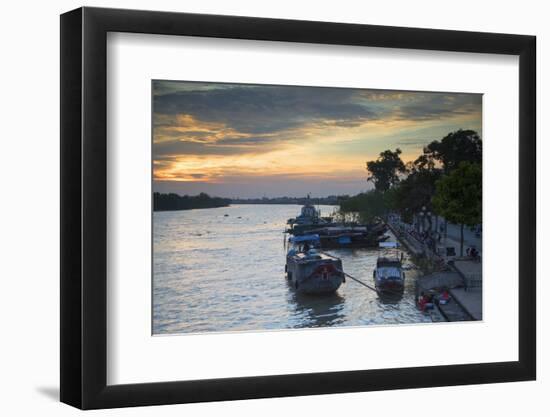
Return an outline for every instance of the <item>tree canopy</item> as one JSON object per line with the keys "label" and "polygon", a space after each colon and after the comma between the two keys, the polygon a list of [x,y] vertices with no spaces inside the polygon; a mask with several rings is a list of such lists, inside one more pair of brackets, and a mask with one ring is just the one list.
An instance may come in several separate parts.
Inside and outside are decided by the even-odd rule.
{"label": "tree canopy", "polygon": [[390,208],[399,212],[409,220],[413,213],[418,213],[424,206],[432,211],[432,198],[436,190],[436,182],[441,176],[441,172],[437,170],[422,170],[411,172],[408,177],[401,181],[396,187],[392,187],[387,193],[391,196],[391,200],[389,200]]}
{"label": "tree canopy", "polygon": [[384,198],[385,195],[379,191],[375,190],[372,190],[367,192],[359,194],[355,196],[341,199],[340,204],[340,210],[343,212],[354,212],[359,214],[361,221],[366,222],[370,222],[375,218],[383,215],[387,210]]}
{"label": "tree canopy", "polygon": [[471,226],[481,223],[482,213],[482,172],[481,167],[478,163],[461,162],[457,169],[456,169],[436,182],[436,192],[432,200],[433,205],[440,214],[453,223]]}
{"label": "tree canopy", "polygon": [[153,195],[153,207],[154,211],[189,210],[187,209],[207,208],[224,207],[230,204],[231,200],[218,197],[212,197],[205,193],[201,193],[196,196],[190,196],[186,195],[182,196],[174,193],[164,194],[156,192]]}
{"label": "tree canopy", "polygon": [[398,147],[395,151],[388,150],[381,152],[379,156],[376,160],[367,162],[366,167],[369,174],[368,180],[373,182],[377,191],[385,192],[393,185],[399,182],[399,174],[406,173],[406,167],[400,156],[402,152]]}
{"label": "tree canopy", "polygon": [[449,173],[460,165],[461,162],[467,161],[482,164],[482,141],[479,135],[473,130],[460,130],[448,134],[439,141],[436,140],[430,143],[424,150],[424,155],[419,158],[423,157],[426,162],[437,160],[443,167],[445,173]]}
{"label": "tree canopy", "polygon": [[[381,152],[376,160],[368,161],[366,165],[369,175],[368,180],[375,184],[374,190],[341,200],[340,207],[342,212],[357,212],[363,220],[385,215],[390,211],[399,212],[404,220],[410,222],[424,208],[441,216],[453,223],[461,225],[462,233],[464,225],[472,226],[481,223],[481,215],[482,178],[481,174],[482,154],[482,142],[478,133],[472,130],[460,130],[448,134],[440,140],[433,140],[415,160],[409,162],[405,165],[401,159],[401,152],[399,148],[394,151],[388,150]],[[462,236],[461,251],[463,245]]]}

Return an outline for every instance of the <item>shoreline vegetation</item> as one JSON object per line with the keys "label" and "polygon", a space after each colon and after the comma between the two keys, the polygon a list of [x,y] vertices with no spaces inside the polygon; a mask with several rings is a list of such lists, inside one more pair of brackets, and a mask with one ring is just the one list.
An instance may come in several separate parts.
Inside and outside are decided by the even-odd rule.
{"label": "shoreline vegetation", "polygon": [[191,196],[187,195],[181,196],[177,194],[173,193],[164,194],[156,192],[153,195],[153,211],[171,211],[197,209],[210,208],[226,207],[230,205],[232,199],[228,199],[219,197],[212,197],[205,193],[201,193],[195,196]]}
{"label": "shoreline vegetation", "polygon": [[266,197],[245,199],[241,198],[226,198],[211,196],[205,193],[201,193],[195,196],[181,195],[174,193],[164,193],[154,192],[153,199],[154,211],[170,211],[213,208],[227,207],[233,204],[249,204],[253,205],[262,204],[278,204],[283,205],[287,204],[304,205],[308,203],[316,205],[339,205],[343,199],[349,198],[349,196],[333,196],[312,198],[304,197],[278,197],[270,198]]}
{"label": "shoreline vegetation", "polygon": [[255,198],[243,199],[239,198],[231,199],[232,204],[290,204],[303,205],[307,204],[320,205],[338,205],[341,200],[344,196],[313,197],[288,197],[279,197],[269,198],[265,197],[261,198]]}

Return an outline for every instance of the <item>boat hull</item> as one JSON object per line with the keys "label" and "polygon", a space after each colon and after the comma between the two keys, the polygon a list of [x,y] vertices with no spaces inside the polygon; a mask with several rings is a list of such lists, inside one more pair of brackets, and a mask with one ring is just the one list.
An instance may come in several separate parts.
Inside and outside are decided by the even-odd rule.
{"label": "boat hull", "polygon": [[384,237],[370,235],[364,236],[349,236],[345,235],[343,236],[320,236],[321,246],[324,249],[354,248],[371,248],[378,247],[379,243],[388,239],[390,236],[382,236]]}
{"label": "boat hull", "polygon": [[377,259],[377,264],[376,268],[373,272],[375,287],[379,294],[392,295],[398,295],[404,293],[405,275],[402,268],[401,258],[395,257],[382,256]]}
{"label": "boat hull", "polygon": [[382,280],[375,282],[375,287],[378,293],[390,295],[402,294],[404,291],[404,280]]}
{"label": "boat hull", "polygon": [[385,225],[368,226],[362,225],[356,225],[352,226],[333,223],[328,225],[315,224],[301,225],[296,225],[287,232],[295,236],[299,236],[307,233],[320,235],[320,247],[324,249],[345,248],[363,248],[378,247],[379,243],[388,239],[390,237],[383,234],[386,230]]}
{"label": "boat hull", "polygon": [[341,285],[345,280],[342,268],[341,260],[328,258],[310,260],[289,256],[287,259],[287,276],[290,286],[299,293],[308,294],[330,294],[336,292]]}

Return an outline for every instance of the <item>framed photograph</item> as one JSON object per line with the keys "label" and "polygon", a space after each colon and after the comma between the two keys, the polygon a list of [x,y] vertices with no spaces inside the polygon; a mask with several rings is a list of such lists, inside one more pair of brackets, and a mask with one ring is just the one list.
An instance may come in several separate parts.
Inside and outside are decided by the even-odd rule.
{"label": "framed photograph", "polygon": [[535,37],[531,36],[241,17],[94,8],[84,7],[61,15],[61,401],[83,409],[181,403],[533,380],[536,376]]}

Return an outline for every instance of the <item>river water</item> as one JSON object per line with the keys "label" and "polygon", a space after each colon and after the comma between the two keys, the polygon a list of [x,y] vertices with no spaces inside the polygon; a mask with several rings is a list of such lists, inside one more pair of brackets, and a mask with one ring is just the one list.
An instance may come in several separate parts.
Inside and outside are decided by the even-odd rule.
{"label": "river water", "polygon": [[[287,283],[285,276],[284,230],[287,219],[299,215],[300,205],[234,205],[230,207],[153,213],[154,236],[153,257],[154,268],[153,283],[153,334],[164,334],[241,331],[254,331],[327,326],[356,326],[428,322],[432,319],[418,311],[414,304],[414,282],[417,272],[413,270],[406,271],[406,287],[404,295],[400,300],[381,300],[376,293],[348,279],[333,296],[314,296],[298,295]],[[341,258],[346,272],[373,286],[372,274],[378,254],[377,249],[338,249],[329,252]],[[334,207],[320,206],[323,215],[332,214]],[[406,255],[404,263],[410,262]]]}

